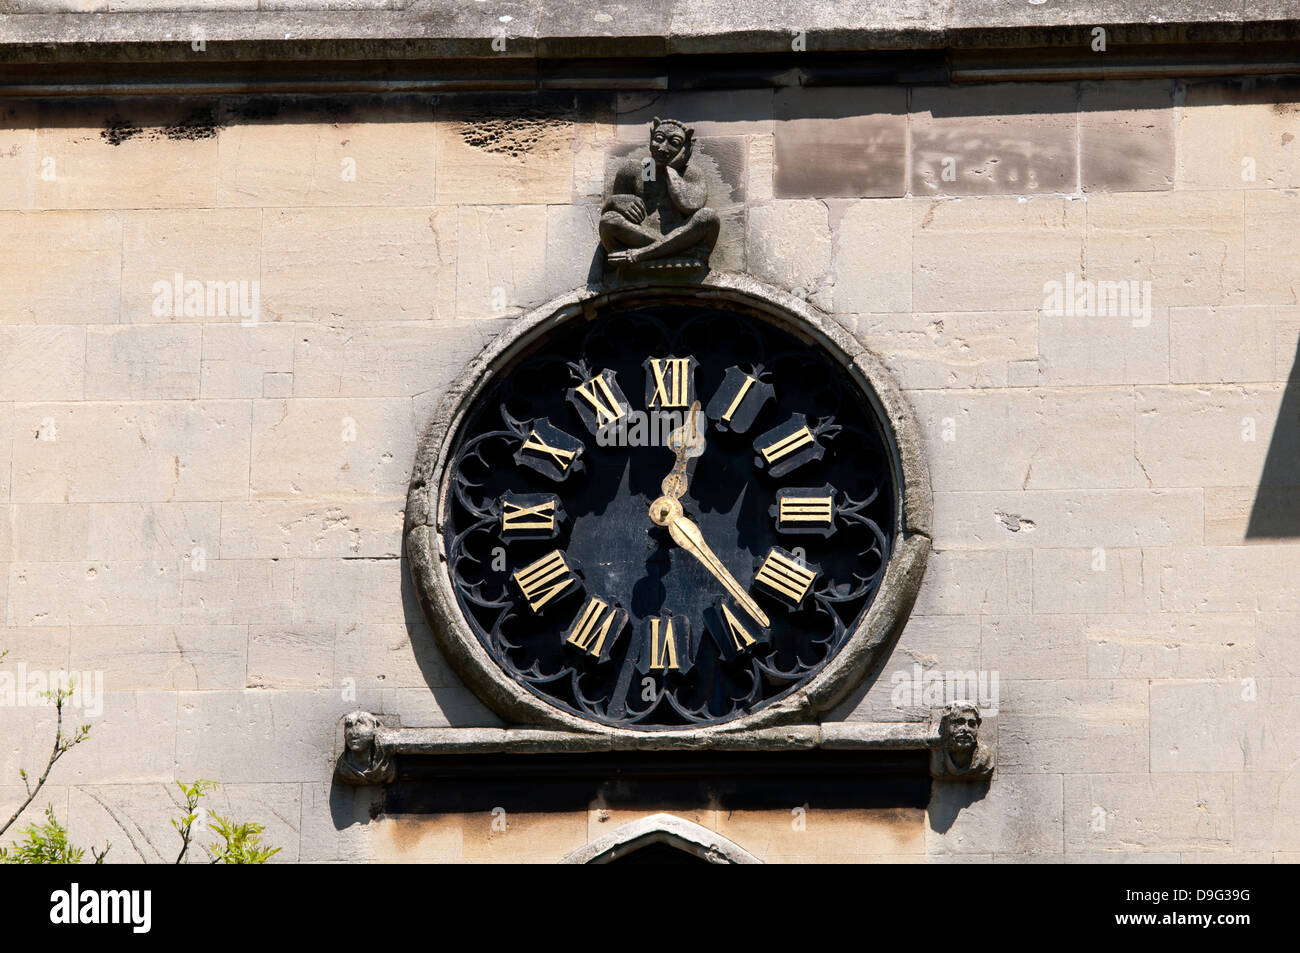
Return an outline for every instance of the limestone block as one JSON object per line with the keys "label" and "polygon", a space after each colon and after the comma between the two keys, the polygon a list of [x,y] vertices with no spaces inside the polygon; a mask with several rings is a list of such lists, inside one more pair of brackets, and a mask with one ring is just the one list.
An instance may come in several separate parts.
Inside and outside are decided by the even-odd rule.
{"label": "limestone block", "polygon": [[211,324],[203,327],[200,390],[202,396],[209,398],[256,398],[266,396],[264,389],[267,375],[287,375],[291,392],[277,396],[292,396],[295,346],[295,328],[272,325],[247,326],[230,324]]}
{"label": "limestone block", "polygon": [[462,859],[467,862],[492,863],[555,863],[588,843],[588,818],[587,811],[513,812],[507,798],[503,815],[490,812],[473,812],[462,815]]}
{"label": "limestone block", "polygon": [[966,670],[979,668],[980,618],[974,615],[919,615],[914,613],[908,620],[888,669],[889,677],[900,672],[911,675],[911,663],[921,664],[925,668],[939,668],[947,670]]}
{"label": "limestone block", "polygon": [[1288,612],[1300,610],[1300,591],[1291,583],[1300,567],[1300,551],[1292,544],[1243,547],[1163,548],[1146,551],[1146,562],[1151,572],[1159,574],[1161,606],[1167,611],[1209,611],[1238,612],[1245,611]]}
{"label": "limestone block", "polygon": [[[169,692],[116,692],[106,684],[102,699],[103,712],[97,716],[76,707],[65,708],[65,723],[90,724],[90,738],[60,760],[49,776],[52,785],[112,784],[170,782],[173,776],[177,714],[176,696]],[[10,708],[5,714],[6,728],[4,740],[0,745],[0,776],[16,778],[20,768],[38,772],[48,758],[55,734],[55,712],[52,706]]]}
{"label": "limestone block", "polygon": [[9,618],[16,625],[144,625],[179,622],[181,613],[181,579],[175,562],[121,560],[105,562],[11,563],[9,567]]}
{"label": "limestone block", "polygon": [[383,623],[399,623],[405,620],[406,608],[402,596],[403,572],[400,559],[322,559],[296,559],[293,621],[297,623],[318,622],[348,625],[354,622]]}
{"label": "limestone block", "polygon": [[8,538],[9,546],[0,555],[15,562],[38,562],[83,561],[88,558],[89,507],[84,504],[14,504],[9,509],[9,518],[0,532],[0,539]]}
{"label": "limestone block", "polygon": [[1133,396],[1129,389],[1040,389],[1031,390],[989,391],[917,391],[910,394],[922,430],[935,491],[954,490],[1108,488],[1136,486],[1141,478],[1133,456]]}
{"label": "limestone block", "polygon": [[1205,490],[1205,544],[1212,546],[1271,545],[1292,537],[1296,516],[1300,511],[1300,487],[1262,485],[1246,487],[1212,487]]}
{"label": "limestone block", "polygon": [[775,135],[775,196],[781,198],[870,197],[901,196],[907,193],[906,151],[907,147],[907,90],[901,87],[862,87],[844,88],[791,86],[776,90],[774,101]]}
{"label": "limestone block", "polygon": [[264,213],[261,300],[263,321],[302,321],[315,324],[352,324],[382,321],[447,319],[456,315],[456,264],[458,260],[455,209],[314,208],[269,210]]}
{"label": "limestone block", "polygon": [[93,503],[88,505],[88,558],[104,560],[148,556],[162,562],[172,560],[191,563],[191,569],[217,555],[220,526],[220,503]]}
{"label": "limestone block", "polygon": [[[261,288],[262,248],[262,211],[258,209],[133,210],[122,213],[121,312],[123,323],[201,322],[240,323],[254,320],[254,310],[260,320],[268,320]],[[197,289],[188,282],[202,282],[203,296],[195,295]],[[209,282],[212,289],[211,308],[208,299]],[[179,280],[180,294],[175,291]]]}
{"label": "limestone block", "polygon": [[36,150],[37,109],[33,103],[8,104],[0,113],[0,209],[30,209],[33,204],[36,177],[41,173],[41,162]]}
{"label": "limestone block", "polygon": [[[905,313],[881,315],[840,315],[840,319],[856,338],[878,355],[895,376],[904,390],[1008,386],[1008,368],[1017,361],[1036,360],[1038,316],[1035,312],[1000,312]],[[843,283],[843,273],[837,265],[837,296]]]}
{"label": "limestone block", "polygon": [[38,110],[37,154],[54,159],[53,178],[37,177],[34,203],[41,208],[157,208],[210,207],[215,204],[218,162],[215,109],[211,102],[189,99],[166,100],[134,99],[113,105],[90,99],[56,98],[43,101]]}
{"label": "limestone block", "polygon": [[219,131],[217,203],[224,206],[426,206],[434,203],[436,138],[433,110],[427,99],[388,98],[377,103],[345,103],[342,113],[330,108],[340,105],[335,99],[315,104],[309,100],[278,108],[274,116],[251,118],[237,117]]}
{"label": "limestone block", "polygon": [[1144,476],[1156,486],[1250,486],[1257,485],[1273,434],[1282,389],[1280,385],[1204,386],[1139,387],[1135,391],[1134,453],[1143,470]]}
{"label": "limestone block", "polygon": [[381,706],[384,711],[401,712],[404,720],[415,725],[430,727],[478,727],[505,728],[506,724],[458,679],[434,693],[426,686],[415,688],[385,688],[380,691]]}
{"label": "limestone block", "polygon": [[1000,615],[986,616],[981,619],[980,668],[989,672],[999,672],[999,693],[1010,695],[1010,691],[1003,693],[1001,686],[1004,680],[1010,685],[1025,679],[1052,680],[1066,678],[1082,678],[1086,676],[1086,644],[1084,636],[1084,617],[1080,615],[1046,613],[1033,615]]}
{"label": "limestone block", "polygon": [[1221,774],[1176,777],[1141,774],[1066,775],[1064,782],[1064,823],[1066,852],[1110,853],[1155,850],[1226,850],[1233,845],[1233,786],[1231,777]]}
{"label": "limestone block", "polygon": [[317,782],[302,784],[300,862],[327,862],[332,861],[355,862],[371,859],[377,832],[387,823],[375,820],[382,810],[385,789],[381,786],[345,786]]}
{"label": "limestone block", "polygon": [[1017,681],[1014,686],[1004,686],[998,721],[998,776],[1059,773],[1074,774],[1145,774],[1148,769],[1148,737],[1147,682],[1143,680],[1063,679]]}
{"label": "limestone block", "polygon": [[1300,851],[1300,827],[1295,820],[1300,814],[1300,777],[1292,771],[1280,772],[1245,772],[1232,775],[1233,845],[1238,851]]}
{"label": "limestone block", "polygon": [[1249,304],[1272,304],[1293,305],[1300,302],[1300,252],[1293,240],[1295,222],[1300,212],[1300,194],[1295,191],[1262,191],[1246,193],[1245,198],[1245,302]]}
{"label": "limestone block", "polygon": [[849,205],[835,232],[833,265],[834,275],[833,303],[836,311],[859,312],[909,312],[911,308],[912,274],[912,239],[910,205],[905,199],[893,200],[863,200]]}
{"label": "limestone block", "polygon": [[71,631],[71,664],[77,671],[103,671],[105,683],[117,690],[220,690],[243,689],[245,681],[247,650],[247,628],[242,625],[112,625],[74,626]]}
{"label": "limestone block", "polygon": [[1086,625],[1088,676],[1095,678],[1230,678],[1252,674],[1256,665],[1256,627],[1254,615],[1249,613],[1170,613],[1134,615],[1088,615]]}
{"label": "limestone block", "polygon": [[751,202],[758,203],[770,201],[774,196],[775,168],[775,136],[753,135],[746,137],[747,151],[746,165],[748,172],[746,187],[746,194]]}
{"label": "limestone block", "polygon": [[189,563],[183,566],[183,600],[182,621],[196,625],[283,624],[289,622],[294,612],[294,567],[289,561],[270,559],[209,559],[201,569]]}
{"label": "limestone block", "polygon": [[571,200],[573,180],[573,142],[576,117],[571,100],[557,97],[520,99],[497,96],[461,96],[443,98],[436,109],[435,144],[438,165],[436,204],[497,204],[522,203],[565,204]]}
{"label": "limestone block", "polygon": [[922,311],[1038,310],[1044,303],[1046,281],[1064,282],[1067,273],[1079,273],[1082,260],[1085,216],[1082,202],[1040,196],[1028,201],[1012,198],[993,197],[980,200],[912,201],[913,231],[913,310]]}
{"label": "limestone block", "polygon": [[1258,661],[1259,670],[1283,677],[1300,677],[1300,612],[1265,612],[1259,614],[1259,626],[1257,631]]}
{"label": "limestone block", "polygon": [[336,680],[352,679],[359,688],[379,689],[408,688],[427,690],[458,687],[461,683],[435,648],[432,635],[424,624],[354,622],[339,626],[335,641],[334,669]]}
{"label": "limestone block", "polygon": [[457,296],[458,316],[464,318],[500,318],[519,313],[548,299],[547,253],[547,208],[539,205],[524,206],[463,206],[459,208],[458,244],[460,256],[457,266]]}
{"label": "limestone block", "polygon": [[754,276],[783,288],[812,297],[828,281],[831,268],[832,243],[826,206],[820,201],[778,201],[749,208],[746,253],[750,271]]}
{"label": "limestone block", "polygon": [[292,372],[265,372],[262,378],[262,397],[270,399],[281,399],[293,396],[294,380]]}
{"label": "limestone block", "polygon": [[19,324],[85,324],[118,322],[119,296],[123,266],[122,223],[118,213],[99,211],[67,211],[23,212],[0,212],[0,287],[7,289],[0,301],[0,323]]}
{"label": "limestone block", "polygon": [[1290,727],[1297,715],[1296,688],[1300,682],[1293,678],[1247,678],[1210,681],[1153,682],[1151,688],[1151,772],[1291,771],[1295,755],[1294,733]]}
{"label": "limestone block", "polygon": [[1174,84],[1170,82],[1107,82],[1085,82],[1081,87],[1079,119],[1081,186],[1085,192],[1126,192],[1171,189],[1175,178],[1175,135]]}
{"label": "limestone block", "polygon": [[12,468],[13,450],[14,423],[12,405],[5,404],[0,406],[0,501],[9,501],[11,493],[11,483],[10,476]]}
{"label": "limestone block", "polygon": [[480,351],[510,323],[508,318],[497,321],[458,322],[444,325],[403,324],[348,328],[314,327],[297,329],[292,363],[294,370],[294,397],[359,397],[412,396],[429,393],[440,396]]}
{"label": "limestone block", "polygon": [[[70,801],[68,825],[78,843],[112,844],[106,863],[174,863],[181,849],[181,839],[170,822],[185,815],[184,796],[173,782],[142,785],[89,784],[74,789]],[[220,784],[199,802],[208,815],[218,815],[230,821],[258,823],[263,826],[262,843],[280,849],[268,863],[294,863],[299,859],[300,787],[296,784]],[[204,847],[221,843],[221,839],[203,822],[196,828],[186,860],[190,863],[210,863],[210,858]]]}
{"label": "limestone block", "polygon": [[339,751],[335,750],[335,728],[339,718],[359,705],[360,700],[345,701],[337,691],[268,690],[179,692],[167,695],[176,709],[175,778],[215,778],[224,784],[320,781],[330,777]]}
{"label": "limestone block", "polygon": [[459,862],[461,858],[464,817],[459,814],[427,814],[409,813],[381,817],[371,824],[367,833],[366,856],[375,861],[386,863],[405,863],[446,864]]}
{"label": "limestone block", "polygon": [[1005,611],[1009,604],[1006,553],[993,551],[959,550],[950,551],[936,550],[930,555],[924,580],[914,611],[918,615],[961,615]]}
{"label": "limestone block", "polygon": [[26,665],[28,671],[39,670],[47,672],[69,669],[69,627],[39,625],[30,627],[12,626],[0,628],[0,652],[9,652],[0,665],[0,671],[8,671],[15,679],[15,691],[18,691],[17,679],[19,662]]}
{"label": "limestone block", "polygon": [[281,625],[250,625],[248,635],[248,664],[247,687],[251,689],[296,689],[329,688],[333,685],[334,625],[327,623]]}
{"label": "limestone block", "polygon": [[16,441],[13,458],[13,499],[17,502],[73,502],[244,499],[248,494],[249,410],[246,402],[196,401],[182,402],[15,404],[16,423],[27,436],[41,434],[41,438]]}
{"label": "limestone block", "polygon": [[615,141],[615,131],[612,100],[603,99],[598,102],[589,104],[574,126],[574,140],[572,144],[573,166],[573,201],[578,204],[600,202],[603,195],[608,151]]}
{"label": "limestone block", "polygon": [[[790,789],[793,802],[790,807],[718,811],[718,832],[767,863],[844,862],[868,857],[889,858],[925,854],[925,811],[918,808],[879,808],[863,809],[818,807],[816,790],[800,791],[797,783]],[[795,825],[793,810],[803,806],[802,827]]]}
{"label": "limestone block", "polygon": [[548,296],[557,297],[576,288],[586,287],[598,249],[598,232],[600,209],[598,204],[551,206],[546,208],[546,240],[545,275]]}
{"label": "limestone block", "polygon": [[1245,289],[1246,229],[1241,196],[1230,192],[1172,191],[1093,195],[1088,199],[1086,277],[1098,281],[1150,281],[1153,307],[1206,306],[1241,302]]}
{"label": "limestone block", "polygon": [[1300,326],[1300,309],[1284,307],[1174,308],[1170,315],[1171,383],[1233,383],[1285,381],[1291,365],[1283,366],[1285,357],[1294,357],[1294,339]]}
{"label": "limestone block", "polygon": [[911,93],[911,193],[919,195],[950,195],[1074,193],[1078,186],[1075,87],[1063,84],[1000,84],[965,87],[915,87]]}
{"label": "limestone block", "polygon": [[334,503],[287,502],[273,501],[222,504],[219,553],[223,559],[294,557],[393,557],[400,556],[405,498],[386,501],[359,500]]}
{"label": "limestone block", "polygon": [[30,326],[0,325],[0,400],[78,400],[83,396],[86,359],[86,328],[66,325]]}
{"label": "limestone block", "polygon": [[200,392],[200,365],[202,349],[202,328],[198,326],[156,324],[92,328],[86,331],[85,354],[86,368],[85,397],[89,400],[176,400],[199,397]]}
{"label": "limestone block", "polygon": [[1010,368],[1009,383],[1013,386],[1119,385],[1147,383],[1163,384],[1169,380],[1169,311],[1149,306],[1155,293],[1147,294],[1140,284],[1135,287],[1129,283],[1130,305],[1125,310],[1122,296],[1116,299],[1115,313],[1092,316],[1078,316],[1042,313],[1037,328],[1038,361],[1018,364]]}
{"label": "limestone block", "polygon": [[1033,604],[1035,613],[1138,612],[1158,611],[1160,606],[1159,577],[1154,559],[1146,558],[1143,551],[1135,549],[1093,547],[1086,549],[1034,549],[1033,554]]}
{"label": "limestone block", "polygon": [[772,91],[760,89],[648,92],[637,91],[618,94],[616,105],[616,134],[619,139],[648,142],[650,121],[655,117],[677,119],[690,125],[698,137],[727,136],[770,135],[774,132]]}
{"label": "limestone block", "polygon": [[305,493],[314,501],[351,500],[359,498],[398,498],[405,494],[410,475],[409,466],[415,450],[416,436],[409,401],[401,398],[356,398],[340,399],[258,401],[253,404],[253,431],[251,465],[251,496],[257,500],[294,499]]}
{"label": "limestone block", "polygon": [[1063,850],[1063,785],[1061,776],[1049,775],[1040,777],[1017,775],[1002,777],[988,787],[987,795],[972,795],[973,784],[948,782],[934,785],[928,811],[926,850],[928,855],[1057,855]]}
{"label": "limestone block", "polygon": [[1244,79],[1190,81],[1186,83],[1183,106],[1178,115],[1178,184],[1181,189],[1269,189],[1292,188],[1300,184],[1300,147],[1295,143],[1298,107],[1295,90],[1284,80],[1252,77]]}
{"label": "limestone block", "polygon": [[985,492],[942,492],[935,494],[934,545],[944,549],[1115,547],[1151,545],[1197,545],[1202,539],[1202,492],[1198,490],[1045,490]]}

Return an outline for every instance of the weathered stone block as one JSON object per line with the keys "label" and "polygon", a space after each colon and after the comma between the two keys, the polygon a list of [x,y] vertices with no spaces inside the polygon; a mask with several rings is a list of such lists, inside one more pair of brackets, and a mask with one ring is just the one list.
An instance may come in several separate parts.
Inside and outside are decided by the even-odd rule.
{"label": "weathered stone block", "polygon": [[835,232],[833,265],[834,277],[833,303],[836,311],[859,312],[910,312],[912,296],[912,238],[910,206],[905,200],[888,201],[865,200],[849,205]]}
{"label": "weathered stone block", "polygon": [[393,499],[405,495],[416,438],[409,400],[398,398],[356,398],[352,399],[261,401],[254,403],[251,466],[251,496],[257,500],[294,499],[305,493],[318,501],[364,497]]}
{"label": "weathered stone block", "polygon": [[1151,300],[1155,308],[1230,304],[1242,301],[1245,286],[1246,228],[1240,195],[1227,192],[1174,191],[1095,195],[1088,198],[1086,271],[1089,279],[1112,282],[1151,282]]}
{"label": "weathered stone block", "polygon": [[248,635],[244,625],[110,625],[74,626],[71,631],[71,666],[78,671],[103,671],[106,685],[118,690],[241,690],[245,684]]}
{"label": "weathered stone block", "polygon": [[1269,304],[1292,305],[1297,303],[1297,275],[1300,271],[1300,251],[1294,241],[1294,224],[1300,214],[1300,193],[1289,190],[1249,192],[1245,196],[1244,229],[1245,260],[1244,271],[1245,302],[1249,304]]}
{"label": "weathered stone block", "polygon": [[9,509],[9,518],[0,529],[0,540],[7,540],[9,544],[6,549],[0,551],[0,556],[16,562],[85,561],[88,557],[88,506],[84,504],[55,503],[51,504],[14,504]]}
{"label": "weathered stone block", "polygon": [[463,318],[503,318],[546,301],[549,287],[546,266],[547,208],[540,205],[517,206],[462,206],[458,209],[457,314]]}
{"label": "weathered stone block", "polygon": [[1289,358],[1294,357],[1294,340],[1300,327],[1300,308],[1275,306],[1269,307],[1182,308],[1171,310],[1169,329],[1170,355],[1170,382],[1175,383],[1236,383],[1285,381],[1290,368]]}
{"label": "weathered stone block", "polygon": [[435,131],[438,170],[436,196],[437,204],[488,205],[502,203],[564,204],[571,200],[573,177],[572,143],[576,118],[570,99],[558,97],[521,99],[481,96],[448,97],[439,103]]}
{"label": "weathered stone block", "polygon": [[355,622],[380,623],[399,623],[406,619],[406,606],[402,594],[403,572],[401,559],[300,559],[295,562],[294,623],[323,622],[347,625]]}
{"label": "weathered stone block", "polygon": [[1116,292],[1116,305],[1112,306],[1109,286],[1105,291],[1108,313],[1088,316],[1041,313],[1037,328],[1038,360],[1012,365],[1008,375],[1011,386],[1118,385],[1148,383],[1166,383],[1169,379],[1169,311],[1151,307],[1152,294],[1145,293],[1143,286],[1130,284],[1127,308],[1120,292]]}
{"label": "weathered stone block", "polygon": [[86,331],[85,352],[86,369],[85,396],[86,400],[176,400],[200,397],[200,365],[202,350],[202,327],[158,324],[95,328]]}
{"label": "weathered stone block", "polygon": [[[287,374],[292,385],[295,366],[295,328],[267,325],[249,326],[228,324],[208,324],[202,328],[201,395],[208,398],[257,398],[266,396],[265,383],[268,374]],[[291,392],[277,396],[293,396]]]}
{"label": "weathered stone block", "polygon": [[983,796],[971,792],[980,785],[947,782],[935,785],[927,812],[926,850],[928,855],[1057,855],[1063,850],[1063,779],[1055,774],[1039,777],[1018,775],[998,778]]}
{"label": "weathered stone block", "polygon": [[33,204],[36,178],[41,172],[41,161],[36,152],[37,107],[33,104],[8,105],[0,116],[0,209],[30,209]]}
{"label": "weathered stone block", "polygon": [[1088,676],[1095,678],[1229,678],[1253,672],[1256,659],[1256,628],[1254,615],[1247,613],[1153,613],[1141,615],[1088,615],[1086,625]]}
{"label": "weathered stone block", "polygon": [[334,654],[334,625],[329,623],[286,625],[250,625],[248,635],[248,688],[269,690],[329,688],[334,684],[333,670]]}
{"label": "weathered stone block", "polygon": [[20,502],[57,502],[243,499],[248,493],[249,410],[246,402],[197,401],[145,403],[56,403],[15,405],[15,413],[26,435],[40,434],[40,438],[17,441],[13,453],[14,500]]}
{"label": "weathered stone block", "polygon": [[1124,192],[1171,189],[1175,178],[1174,84],[1170,82],[1087,82],[1081,86],[1079,120],[1081,187],[1086,192]]}
{"label": "weathered stone block", "polygon": [[1158,611],[1160,595],[1157,569],[1141,550],[1094,547],[1089,549],[1034,549],[1033,554],[1033,604],[1035,613],[1137,612]]}
{"label": "weathered stone block", "polygon": [[1079,774],[1145,774],[1148,769],[1148,737],[1147,682],[1142,680],[1064,679],[1018,681],[1013,687],[1005,685],[998,720],[998,776],[1055,773]]}
{"label": "weathered stone block", "polygon": [[292,619],[294,608],[294,567],[290,562],[271,559],[218,559],[209,561],[200,569],[189,563],[183,567],[183,621],[190,624],[223,625],[254,623],[284,624]]}
{"label": "weathered stone block", "polygon": [[301,557],[393,557],[400,555],[405,499],[386,501],[346,501],[335,503],[283,502],[276,501],[222,504],[219,554],[222,559]]}
{"label": "weathered stone block", "polygon": [[1156,486],[1245,486],[1257,484],[1270,443],[1282,389],[1276,385],[1251,386],[1202,386],[1140,387],[1135,390],[1136,406],[1133,453],[1140,463],[1144,477]]}
{"label": "weathered stone block", "polygon": [[[878,355],[905,390],[1008,386],[1008,367],[1019,361],[1036,360],[1038,316],[1035,312],[993,312],[906,313],[885,315],[841,315],[840,319],[856,338]],[[844,278],[837,264],[837,295]]]}
{"label": "weathered stone block", "polygon": [[76,400],[82,398],[85,375],[87,330],[83,327],[59,325],[39,326],[0,326],[0,400]]}
{"label": "weathered stone block", "polygon": [[135,561],[116,561],[97,563],[12,563],[9,567],[10,584],[9,617],[17,625],[142,625],[179,622],[181,613],[181,580],[175,562]]}
{"label": "weathered stone block", "polygon": [[1084,203],[1057,198],[1038,197],[1028,201],[1014,198],[993,198],[982,200],[912,201],[913,231],[913,309],[919,311],[1037,310],[1043,306],[1048,281],[1064,282],[1068,273],[1078,273],[1083,256]]}
{"label": "weathered stone block", "polygon": [[1296,116],[1300,108],[1300,93],[1291,77],[1250,79],[1221,79],[1186,82],[1178,129],[1178,187],[1196,189],[1284,189],[1300,185],[1300,151],[1295,143]]}
{"label": "weathered stone block", "polygon": [[983,670],[999,673],[999,691],[1004,680],[1011,683],[1026,679],[1048,680],[1086,677],[1086,643],[1084,637],[1084,616],[1078,615],[1044,613],[1033,615],[1001,615],[987,616],[981,619],[980,666]]}
{"label": "weathered stone block", "polygon": [[[330,208],[268,210],[264,217],[261,297],[262,321],[305,321],[317,324],[352,324],[384,321],[446,319],[456,316],[456,264],[458,260],[455,209]],[[492,181],[484,171],[484,181]]]}
{"label": "weathered stone block", "polygon": [[1276,543],[1272,546],[1148,549],[1145,562],[1150,572],[1159,574],[1161,605],[1166,611],[1189,612],[1300,611],[1300,591],[1287,583],[1300,568],[1300,551],[1293,545]]}
{"label": "weathered stone block", "polygon": [[1158,777],[1144,773],[1132,775],[1116,774],[1066,775],[1064,824],[1066,849],[1068,853],[1085,852],[1096,854],[1158,850],[1226,850],[1233,845],[1233,802],[1231,777],[1222,774],[1194,777]]}
{"label": "weathered stone block", "polygon": [[776,90],[774,101],[775,133],[775,196],[781,198],[869,197],[902,196],[907,192],[906,158],[907,138],[907,91],[900,87],[819,88],[794,86]]}
{"label": "weathered stone block", "polygon": [[918,195],[953,195],[1071,193],[1078,189],[1075,87],[1067,85],[1031,84],[1000,84],[969,87],[916,87],[911,94],[911,192]]}
{"label": "weathered stone block", "polygon": [[[44,212],[0,212],[0,285],[7,290],[0,302],[0,323],[81,324],[117,322],[123,265],[122,222],[118,213],[95,211],[52,211]],[[58,255],[50,255],[50,249],[58,249]]]}
{"label": "weathered stone block", "polygon": [[832,244],[826,205],[816,201],[776,201],[767,205],[751,207],[749,211],[746,252],[749,269],[754,276],[783,288],[814,299],[828,282],[831,265]]}

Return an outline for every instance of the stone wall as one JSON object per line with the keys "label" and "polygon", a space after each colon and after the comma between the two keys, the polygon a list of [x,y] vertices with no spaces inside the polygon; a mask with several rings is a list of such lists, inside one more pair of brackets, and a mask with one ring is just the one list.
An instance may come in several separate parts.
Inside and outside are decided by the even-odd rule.
{"label": "stone wall", "polygon": [[[404,725],[497,725],[436,655],[399,557],[403,504],[417,437],[450,380],[513,317],[587,281],[606,157],[640,144],[652,114],[693,121],[724,233],[713,264],[807,295],[882,356],[909,395],[922,425],[935,493],[935,550],[915,613],[879,679],[838,714],[848,720],[912,718],[891,696],[895,674],[976,670],[999,673],[999,770],[988,790],[938,784],[929,810],[810,810],[800,831],[786,808],[742,817],[706,807],[678,811],[765,859],[1293,860],[1300,856],[1300,784],[1294,773],[1300,691],[1298,292],[1300,86],[1289,80],[1228,81],[510,96],[0,101],[0,505],[0,647],[11,651],[0,668],[102,673],[105,696],[90,739],[57,765],[46,793],[78,842],[113,841],[113,861],[171,858],[177,779],[222,781],[214,806],[263,821],[283,860],[555,860],[627,819],[597,803],[587,813],[514,815],[500,832],[487,814],[371,819],[372,793],[331,789],[339,716],[356,707],[400,715]],[[0,708],[0,814],[21,800],[16,771],[43,763],[53,725],[49,708]],[[1125,282],[1129,308],[1045,310],[1052,282],[1073,292],[1085,282]],[[228,300],[170,301],[186,281],[231,283]]]}

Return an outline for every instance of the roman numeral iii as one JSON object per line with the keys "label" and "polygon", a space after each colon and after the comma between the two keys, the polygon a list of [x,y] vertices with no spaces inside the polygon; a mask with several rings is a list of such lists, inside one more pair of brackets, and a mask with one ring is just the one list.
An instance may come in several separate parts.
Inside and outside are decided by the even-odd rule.
{"label": "roman numeral iii", "polygon": [[755,576],[755,583],[762,586],[771,593],[788,602],[795,604],[801,603],[819,573],[804,566],[794,559],[792,555],[774,547],[768,554]]}
{"label": "roman numeral iii", "polygon": [[566,642],[602,662],[608,658],[610,649],[619,636],[627,621],[627,612],[598,597],[591,596],[580,610],[565,637]]}

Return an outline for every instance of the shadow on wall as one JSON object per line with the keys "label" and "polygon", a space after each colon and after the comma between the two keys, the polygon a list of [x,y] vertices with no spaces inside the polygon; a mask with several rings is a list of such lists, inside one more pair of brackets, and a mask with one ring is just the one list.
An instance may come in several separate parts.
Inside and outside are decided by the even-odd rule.
{"label": "shadow on wall", "polygon": [[1300,353],[1298,353],[1284,390],[1272,438],[1265,460],[1246,532],[1247,540],[1280,539],[1300,537]]}

